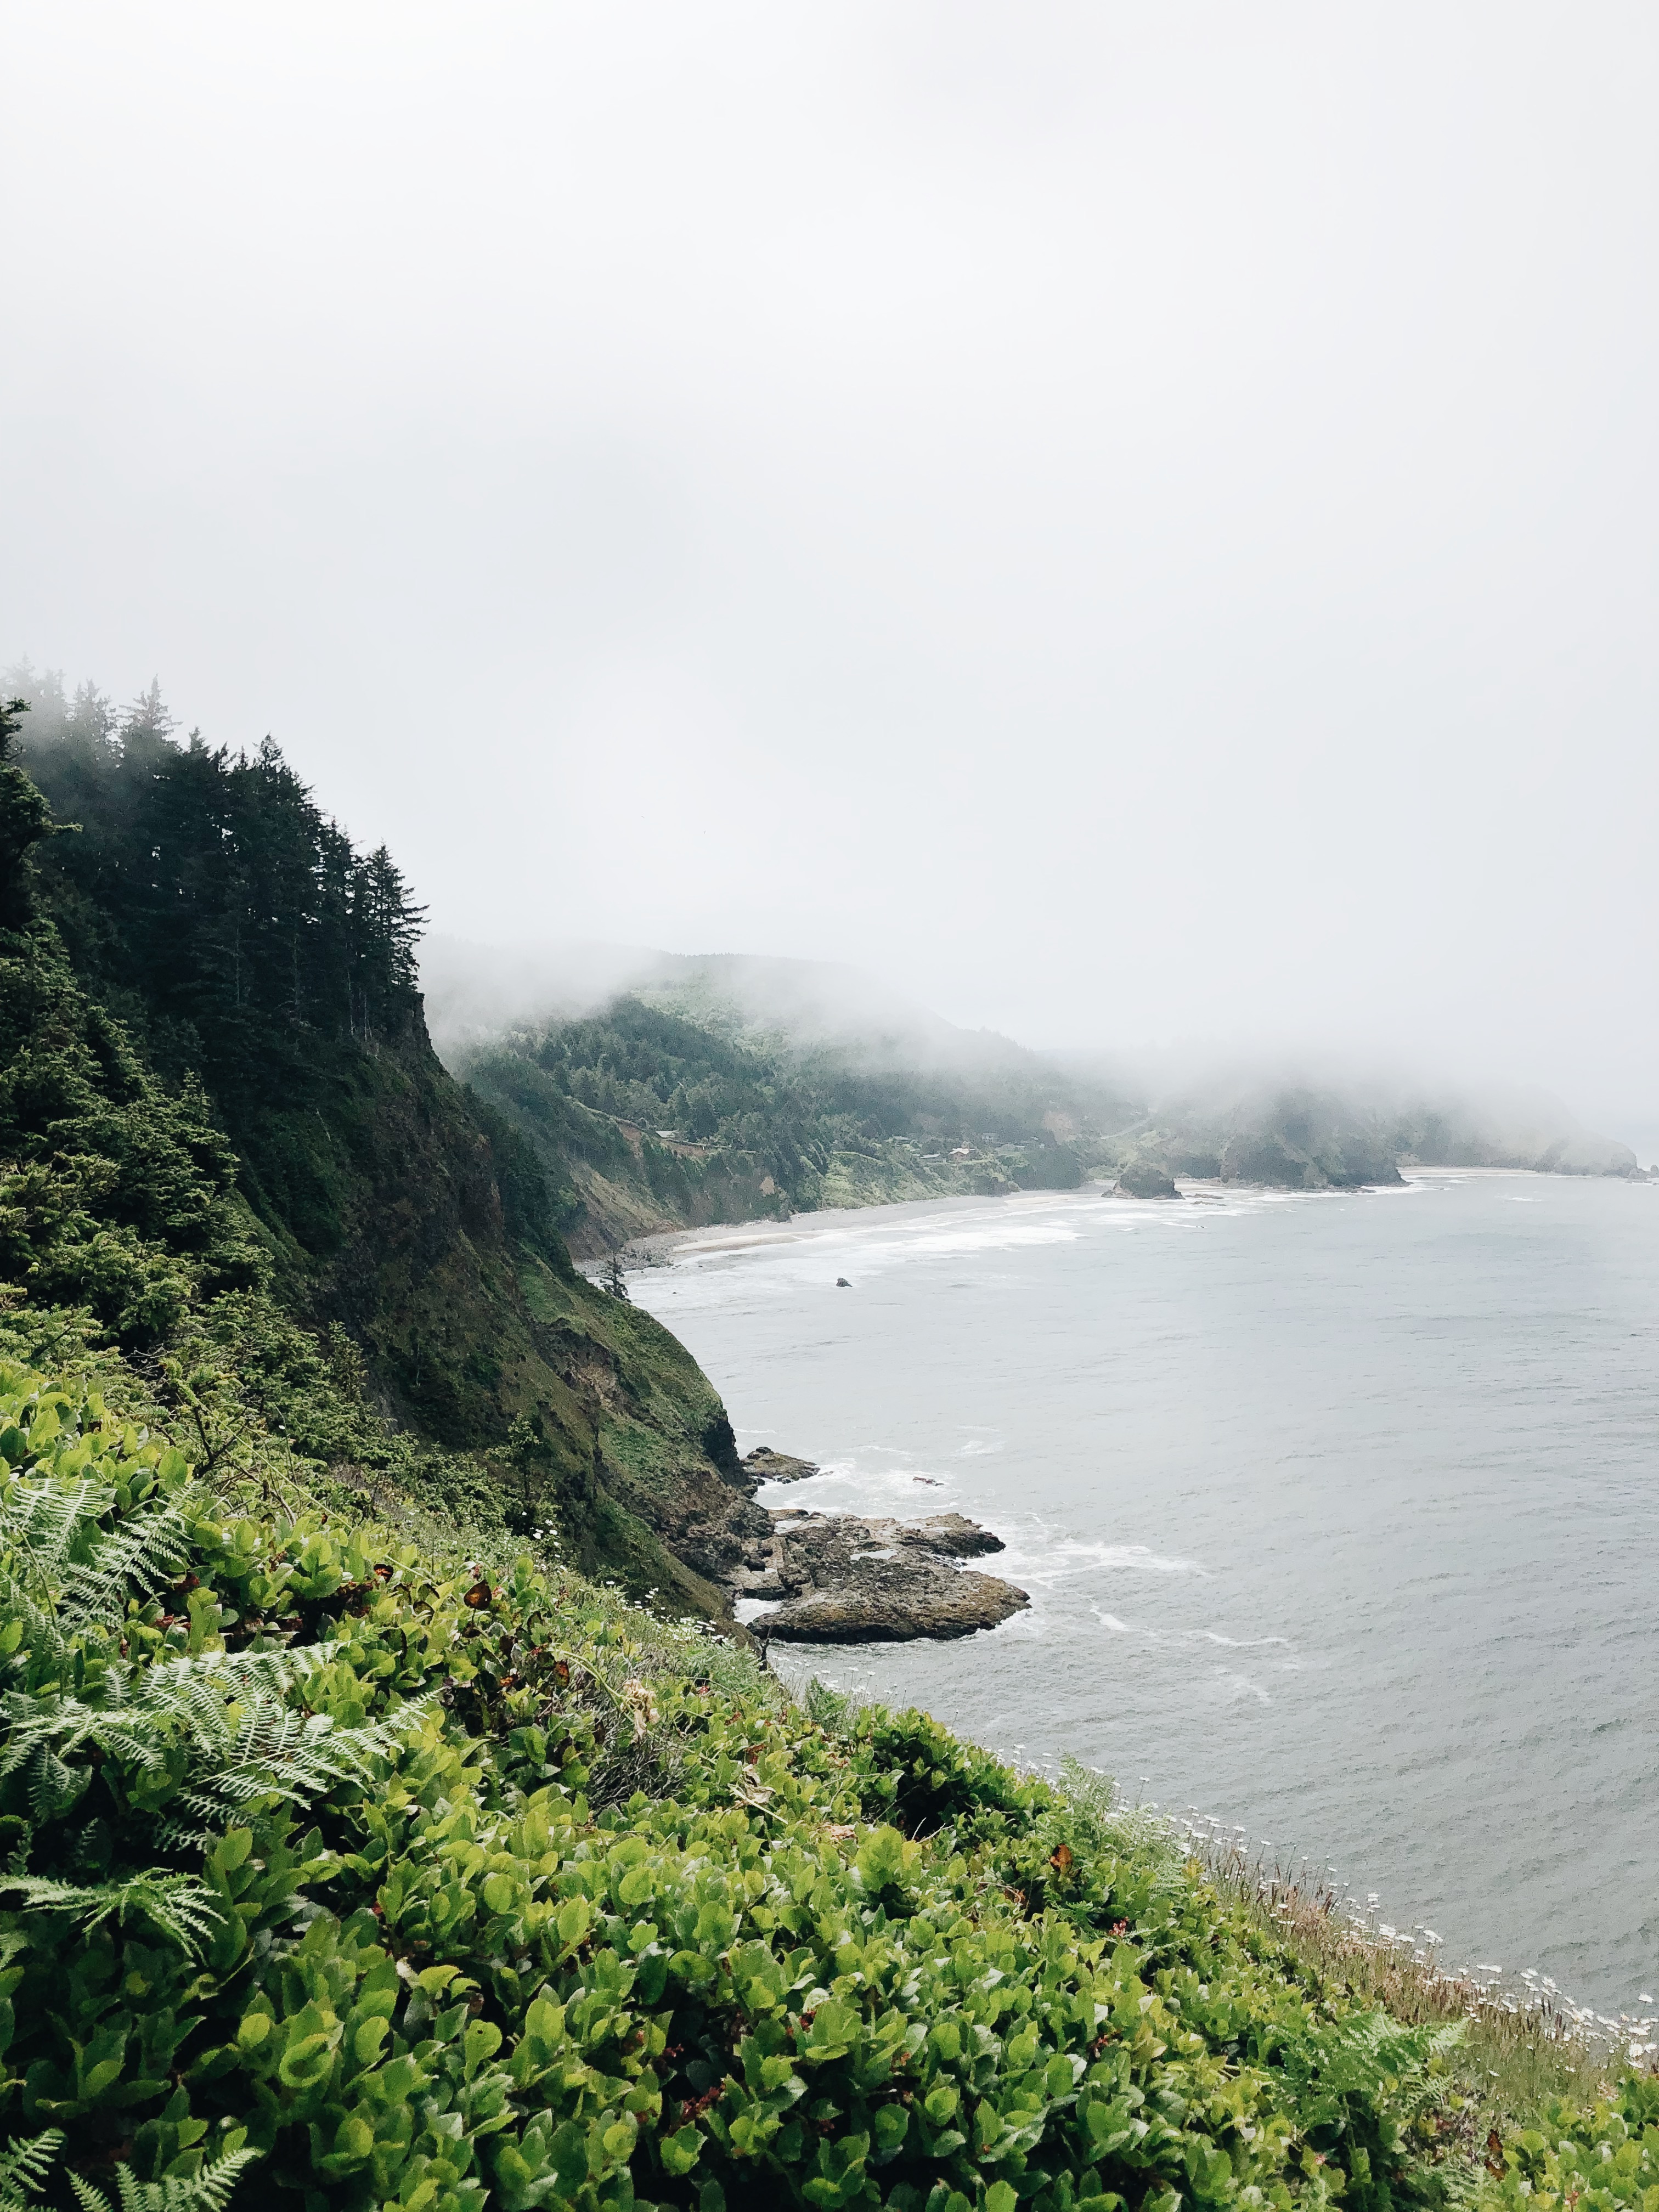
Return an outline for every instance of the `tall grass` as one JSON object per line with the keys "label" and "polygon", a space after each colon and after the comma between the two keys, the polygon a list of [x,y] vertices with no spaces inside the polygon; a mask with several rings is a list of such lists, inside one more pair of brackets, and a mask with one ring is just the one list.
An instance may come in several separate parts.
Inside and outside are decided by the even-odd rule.
{"label": "tall grass", "polygon": [[1447,1968],[1434,1930],[1400,1930],[1379,1917],[1375,1895],[1360,1899],[1323,1875],[1251,1853],[1238,1832],[1212,1820],[1170,1823],[1211,1881],[1252,1916],[1265,1938],[1280,1948],[1309,1979],[1383,2008],[1406,2023],[1462,2023],[1454,2075],[1468,2108],[1459,2130],[1479,2141],[1489,2126],[1528,2122],[1553,2098],[1592,2102],[1632,2066],[1651,2066],[1656,2047],[1652,2018],[1608,2017],[1573,2003],[1534,1971],[1506,1980],[1498,1967]]}

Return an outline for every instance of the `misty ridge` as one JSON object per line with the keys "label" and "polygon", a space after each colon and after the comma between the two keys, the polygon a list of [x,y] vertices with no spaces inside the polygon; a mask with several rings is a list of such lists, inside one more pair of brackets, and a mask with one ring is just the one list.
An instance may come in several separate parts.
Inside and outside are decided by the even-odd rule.
{"label": "misty ridge", "polygon": [[1475,1092],[1448,1082],[1302,1055],[1036,1051],[992,1030],[962,1029],[870,974],[843,965],[739,955],[683,956],[603,942],[494,949],[436,936],[424,947],[421,975],[434,1041],[449,1065],[569,1176],[562,1199],[574,1248],[588,1253],[672,1225],[946,1195],[1080,1188],[1100,1178],[1131,1196],[1175,1196],[1176,1176],[1308,1191],[1397,1182],[1412,1166],[1644,1177],[1631,1147],[1585,1128],[1558,1098],[1519,1086]]}

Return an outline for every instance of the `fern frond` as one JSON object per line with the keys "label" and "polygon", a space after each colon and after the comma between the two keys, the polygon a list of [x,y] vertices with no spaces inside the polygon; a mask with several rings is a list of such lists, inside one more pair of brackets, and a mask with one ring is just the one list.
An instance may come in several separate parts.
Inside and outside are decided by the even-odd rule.
{"label": "fern frond", "polygon": [[94,1886],[82,1886],[45,1877],[15,1875],[0,1875],[0,1896],[18,1897],[26,1909],[65,1912],[88,1933],[112,1917],[124,1924],[131,1915],[141,1917],[193,1955],[223,1917],[210,1891],[193,1876],[173,1874],[137,1876],[125,1881]]}
{"label": "fern frond", "polygon": [[148,1771],[163,1766],[162,1736],[155,1730],[154,1717],[118,1701],[109,1707],[92,1705],[70,1696],[32,1698],[18,1692],[0,1695],[0,1723],[6,1729],[3,1748],[0,1748],[0,1778],[50,1753],[60,1759],[90,1741]]}
{"label": "fern frond", "polygon": [[64,1632],[74,1634],[95,1626],[111,1626],[125,1613],[130,1586],[143,1599],[183,1571],[190,1553],[191,1522],[199,1507],[199,1494],[192,1486],[175,1493],[159,1506],[127,1515],[112,1532],[101,1534],[89,1561],[70,1563],[64,1570],[58,1609]]}
{"label": "fern frond", "polygon": [[180,1794],[180,1802],[206,1820],[228,1817],[258,1797],[275,1796],[297,1804],[317,1799],[341,1783],[368,1786],[375,1780],[374,1761],[392,1757],[407,1729],[424,1720],[436,1693],[411,1700],[384,1721],[343,1727],[322,1714],[306,1715],[264,1699],[245,1707],[234,1753],[221,1772]]}
{"label": "fern frond", "polygon": [[0,2154],[0,2212],[26,2212],[27,2195],[40,2195],[49,2170],[65,2138],[62,2130],[52,2128],[29,2140],[14,2144]]}
{"label": "fern frond", "polygon": [[286,1701],[289,1694],[331,1658],[327,1647],[314,1644],[296,1650],[182,1656],[109,1680],[103,1702],[95,1705],[70,1696],[0,1692],[0,1777],[23,1771],[37,1820],[58,1818],[88,1784],[90,1768],[67,1762],[88,1745],[144,1774],[178,1773],[182,1752],[182,1786],[170,1812],[169,1830],[179,1839],[197,1840],[177,1816],[185,1810],[208,1826],[265,1796],[300,1804],[323,1796],[339,1784],[370,1786],[379,1761],[393,1757],[407,1731],[423,1723],[434,1694],[411,1700],[384,1720],[345,1728],[325,1714],[307,1714]]}
{"label": "fern frond", "polygon": [[59,1758],[50,1744],[38,1744],[27,1770],[27,1783],[32,1811],[37,1821],[45,1822],[59,1817],[70,1809],[88,1788],[91,1778],[88,1770],[72,1768]]}
{"label": "fern frond", "polygon": [[329,1663],[331,1656],[325,1646],[313,1644],[281,1650],[213,1652],[173,1656],[145,1668],[134,1684],[134,1701],[150,1711],[198,1710],[198,1698],[206,1690],[226,1702],[260,1692],[279,1697],[314,1669]]}
{"label": "fern frond", "polygon": [[196,1755],[219,1765],[234,1756],[248,1704],[281,1712],[283,1695],[327,1658],[321,1646],[286,1652],[183,1655],[131,1674],[111,1675],[96,1705],[67,1694],[0,1692],[0,1726],[6,1732],[0,1753],[0,1778],[15,1771],[46,1744],[63,1756],[89,1742],[151,1771],[165,1765],[161,1749],[170,1735],[155,1723],[169,1720]]}
{"label": "fern frond", "polygon": [[[224,2212],[238,2177],[259,2154],[244,2148],[222,2155],[190,2177],[169,2176],[155,2182],[140,2182],[125,2162],[116,2167],[120,2212]],[[72,2173],[70,2178],[82,2212],[114,2212],[106,2196]],[[8,2211],[0,2199],[0,2212]]]}
{"label": "fern frond", "polygon": [[1409,2109],[1433,2091],[1428,2071],[1435,2058],[1447,2057],[1463,2038],[1463,2024],[1404,2026],[1384,2012],[1357,2013],[1309,2034],[1285,2051],[1286,2067],[1303,2084],[1304,2093],[1318,2108],[1328,2109],[1337,2100],[1355,2095],[1375,2105]]}
{"label": "fern frond", "polygon": [[82,1527],[108,1511],[116,1501],[113,1489],[83,1480],[56,1486],[46,1480],[21,1478],[9,1484],[0,1499],[0,1547],[16,1550],[34,1580],[45,1587],[57,1583],[67,1570],[70,1550]]}
{"label": "fern frond", "polygon": [[55,1655],[64,1650],[64,1636],[57,1617],[58,1589],[71,1569],[71,1553],[87,1529],[114,1504],[114,1491],[86,1480],[61,1484],[19,1478],[7,1484],[0,1497],[0,1609],[9,1617],[22,1616],[25,1631],[24,1652],[44,1650]]}
{"label": "fern frond", "polygon": [[155,2212],[224,2212],[238,2178],[245,2169],[257,2162],[259,2154],[250,2148],[227,2154],[204,2167],[187,2182],[175,2181],[161,2184],[164,2193]]}

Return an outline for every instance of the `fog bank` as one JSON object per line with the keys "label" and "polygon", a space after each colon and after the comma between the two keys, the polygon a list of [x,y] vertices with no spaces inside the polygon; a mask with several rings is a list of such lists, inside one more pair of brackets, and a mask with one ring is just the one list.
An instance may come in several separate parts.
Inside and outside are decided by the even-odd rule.
{"label": "fog bank", "polygon": [[1656,638],[1659,18],[1636,5],[1358,9],[665,6],[125,7],[15,7],[3,27],[12,341],[0,358],[1,649],[132,695],[158,670],[177,712],[216,742],[275,737],[358,837],[389,842],[448,934],[490,943],[595,938],[859,964],[959,1023],[1053,1047],[1354,1053],[1557,1091],[1596,1127],[1659,1122],[1655,981]]}

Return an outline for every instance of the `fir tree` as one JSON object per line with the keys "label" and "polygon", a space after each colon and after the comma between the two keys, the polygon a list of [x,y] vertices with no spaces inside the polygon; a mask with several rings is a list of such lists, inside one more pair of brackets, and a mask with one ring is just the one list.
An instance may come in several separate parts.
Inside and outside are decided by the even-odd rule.
{"label": "fir tree", "polygon": [[51,810],[45,798],[12,757],[23,715],[29,711],[29,702],[21,696],[0,702],[0,927],[21,930],[34,915],[34,881],[31,854],[52,830]]}

